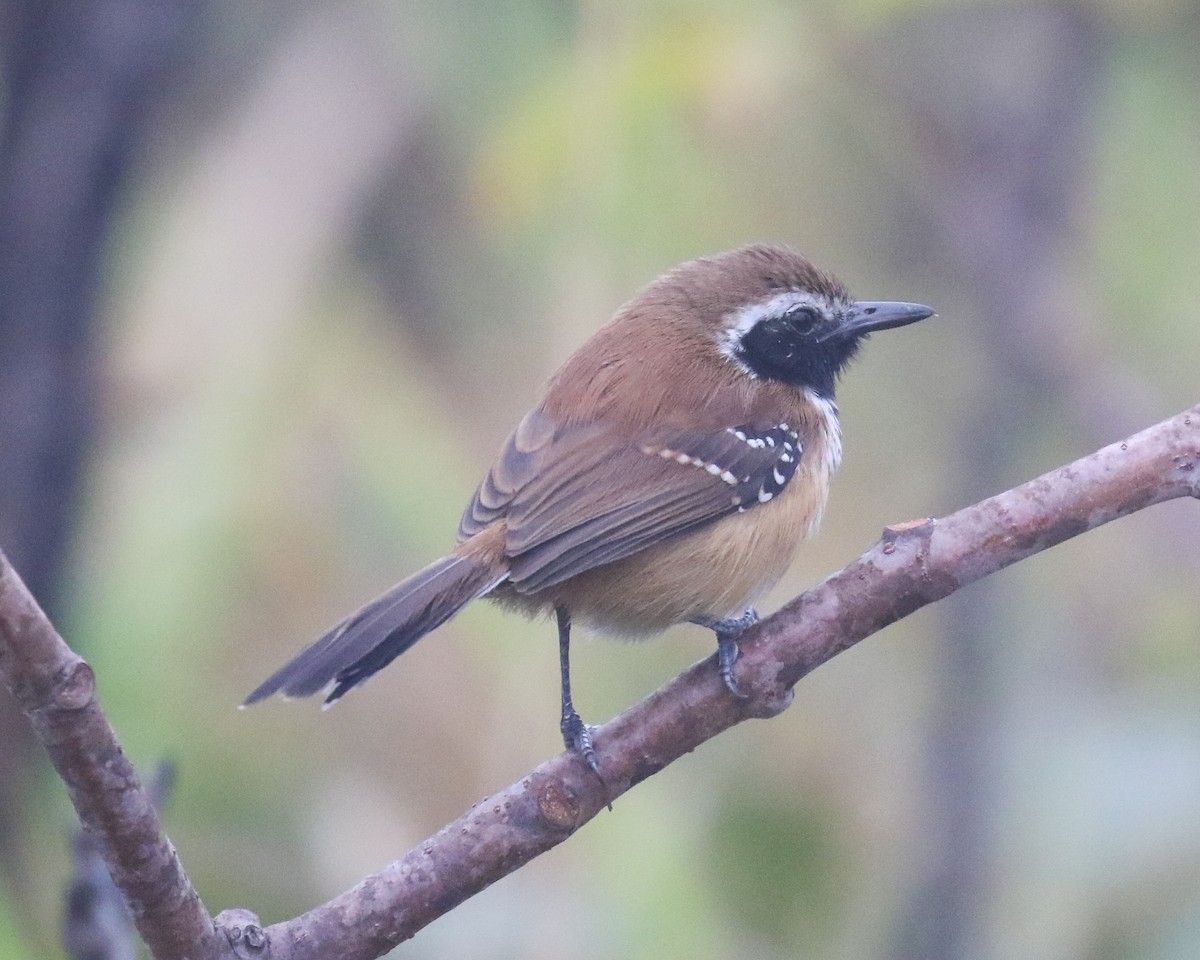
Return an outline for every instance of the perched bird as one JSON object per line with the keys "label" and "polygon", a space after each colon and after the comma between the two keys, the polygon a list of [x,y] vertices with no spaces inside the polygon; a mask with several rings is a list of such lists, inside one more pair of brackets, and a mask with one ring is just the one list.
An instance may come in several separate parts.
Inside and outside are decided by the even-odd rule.
{"label": "perched bird", "polygon": [[509,438],[463,514],[455,549],[347,617],[251,692],[247,705],[276,693],[306,697],[324,688],[328,705],[381,669],[471,601],[484,596],[528,614],[554,611],[557,620],[562,682],[561,729],[565,744],[599,772],[590,731],[571,703],[568,638],[573,621],[627,637],[647,634],[687,621],[715,630],[720,673],[732,694],[740,697],[733,671],[740,633],[758,617],[750,606],[780,579],[802,539],[818,525],[842,450],[834,382],[869,333],[932,317],[931,308],[911,303],[854,301],[836,279],[786,247],[755,245],[681,264],[651,283],[565,362]]}

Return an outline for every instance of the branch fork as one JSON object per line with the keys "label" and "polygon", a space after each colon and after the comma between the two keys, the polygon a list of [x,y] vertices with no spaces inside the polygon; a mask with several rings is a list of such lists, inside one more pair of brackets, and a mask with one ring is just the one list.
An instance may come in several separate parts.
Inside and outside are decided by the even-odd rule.
{"label": "branch fork", "polygon": [[25,712],[65,783],[85,829],[99,837],[106,862],[156,960],[315,960],[332,956],[350,960],[378,958],[445,912],[570,836],[615,798],[705,741],[747,718],[775,716],[791,703],[795,683],[825,661],[889,624],[990,573],[1102,524],[1166,500],[1200,496],[1200,410],[1198,405],[1127,439],[996,496],[940,519],[925,518],[886,527],[879,541],[857,559],[744,633],[735,670],[745,700],[730,696],[711,657],[695,665],[595,732],[603,782],[571,752],[552,758],[513,785],[476,805],[418,847],[336,898],[292,920],[265,927],[249,910],[225,910],[214,923],[200,900],[96,700],[93,670],[60,639],[2,553],[0,557],[0,675]]}

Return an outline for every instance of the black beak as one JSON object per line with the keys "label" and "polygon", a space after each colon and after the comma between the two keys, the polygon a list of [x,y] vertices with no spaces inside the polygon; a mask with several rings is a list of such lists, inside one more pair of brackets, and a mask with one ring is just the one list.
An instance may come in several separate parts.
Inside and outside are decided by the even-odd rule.
{"label": "black beak", "polygon": [[898,327],[917,322],[935,315],[935,310],[923,305],[903,302],[873,302],[861,301],[853,304],[853,308],[838,326],[821,337],[819,342],[837,337],[852,336],[862,336],[870,332]]}

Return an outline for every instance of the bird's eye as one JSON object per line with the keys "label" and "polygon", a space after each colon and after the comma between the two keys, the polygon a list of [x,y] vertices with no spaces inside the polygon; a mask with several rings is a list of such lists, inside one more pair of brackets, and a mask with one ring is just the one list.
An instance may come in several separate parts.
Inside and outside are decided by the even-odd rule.
{"label": "bird's eye", "polygon": [[816,309],[809,305],[798,305],[790,308],[783,314],[782,318],[787,324],[800,331],[807,331],[816,325],[820,318]]}

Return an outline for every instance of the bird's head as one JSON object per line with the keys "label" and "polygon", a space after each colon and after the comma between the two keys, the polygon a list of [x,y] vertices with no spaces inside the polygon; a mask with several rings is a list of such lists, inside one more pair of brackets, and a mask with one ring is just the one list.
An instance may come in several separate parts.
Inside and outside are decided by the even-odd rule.
{"label": "bird's head", "polygon": [[756,245],[685,263],[658,281],[690,301],[689,315],[703,319],[704,335],[710,337],[722,355],[751,377],[788,383],[815,391],[820,396],[832,399],[836,379],[871,332],[905,325],[933,316],[934,310],[920,304],[884,301],[855,301],[835,277],[818,269],[802,256],[784,247]]}

